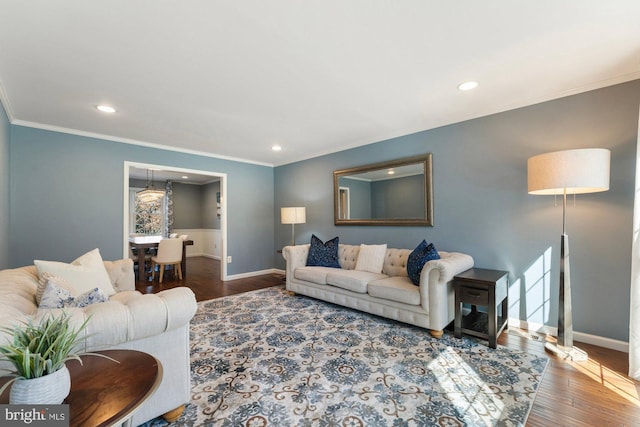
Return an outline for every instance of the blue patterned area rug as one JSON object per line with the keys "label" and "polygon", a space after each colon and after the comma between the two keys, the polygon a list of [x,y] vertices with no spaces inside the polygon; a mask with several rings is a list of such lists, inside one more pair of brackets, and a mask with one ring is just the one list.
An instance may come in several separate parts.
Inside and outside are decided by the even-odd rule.
{"label": "blue patterned area rug", "polygon": [[[271,426],[345,426],[352,427],[395,426],[521,426],[525,423],[547,364],[547,358],[503,348],[489,349],[484,342],[467,338],[457,339],[447,333],[439,340],[432,338],[426,330],[301,296],[293,296],[278,287],[201,302],[191,325],[192,400],[179,420],[171,425],[264,427]],[[146,424],[152,426],[167,425],[162,419],[156,419]]]}

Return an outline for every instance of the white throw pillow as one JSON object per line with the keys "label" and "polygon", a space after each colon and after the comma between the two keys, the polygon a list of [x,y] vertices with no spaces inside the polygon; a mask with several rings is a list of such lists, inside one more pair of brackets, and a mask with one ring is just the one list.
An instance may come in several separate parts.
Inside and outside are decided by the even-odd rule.
{"label": "white throw pillow", "polygon": [[114,295],[116,292],[111,283],[111,281],[98,249],[94,249],[78,258],[70,264],[60,262],[36,260],[34,262],[38,270],[39,275],[43,278],[45,273],[49,273],[59,277],[63,278],[73,291],[73,295],[79,295],[98,287],[108,296]]}
{"label": "white throw pillow", "polygon": [[379,245],[367,245],[361,244],[356,264],[355,270],[364,271],[380,274],[382,271],[387,248],[387,244]]}

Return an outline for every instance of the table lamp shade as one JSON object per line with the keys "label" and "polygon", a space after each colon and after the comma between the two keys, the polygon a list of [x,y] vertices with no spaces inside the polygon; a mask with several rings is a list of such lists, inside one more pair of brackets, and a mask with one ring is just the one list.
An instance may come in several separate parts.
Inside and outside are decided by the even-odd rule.
{"label": "table lamp shade", "polygon": [[306,222],[306,212],[305,207],[281,207],[281,224],[302,224]]}
{"label": "table lamp shade", "polygon": [[555,195],[570,194],[579,194],[605,191],[609,190],[610,162],[610,151],[606,149],[576,149],[546,153],[528,158],[528,193],[535,195]]}

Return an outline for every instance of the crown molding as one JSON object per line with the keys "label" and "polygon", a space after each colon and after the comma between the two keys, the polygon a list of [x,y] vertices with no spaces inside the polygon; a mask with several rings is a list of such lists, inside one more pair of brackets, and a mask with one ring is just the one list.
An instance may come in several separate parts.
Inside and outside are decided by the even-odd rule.
{"label": "crown molding", "polygon": [[115,142],[174,152],[189,154],[218,159],[269,167],[274,167],[273,164],[261,162],[229,156],[219,155],[207,152],[196,150],[180,148],[161,144],[120,137],[84,131],[76,129],[62,127],[21,120],[16,119],[10,121],[13,125],[26,127],[86,137],[96,139],[100,139]]}

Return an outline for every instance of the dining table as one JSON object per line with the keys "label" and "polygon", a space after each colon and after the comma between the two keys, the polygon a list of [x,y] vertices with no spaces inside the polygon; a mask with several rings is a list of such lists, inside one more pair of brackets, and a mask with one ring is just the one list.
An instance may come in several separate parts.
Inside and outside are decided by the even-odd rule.
{"label": "dining table", "polygon": [[[145,280],[145,272],[147,267],[145,257],[145,253],[149,249],[157,249],[160,241],[165,238],[163,236],[153,235],[143,235],[141,236],[133,236],[129,237],[129,245],[132,250],[137,253],[138,271],[138,280],[143,281]],[[186,279],[187,274],[186,261],[186,246],[190,246],[194,244],[194,241],[190,239],[183,239],[181,267],[183,279]]]}

